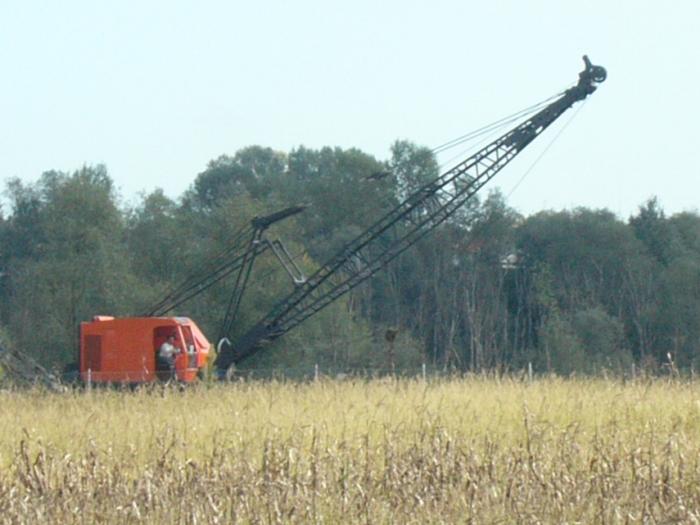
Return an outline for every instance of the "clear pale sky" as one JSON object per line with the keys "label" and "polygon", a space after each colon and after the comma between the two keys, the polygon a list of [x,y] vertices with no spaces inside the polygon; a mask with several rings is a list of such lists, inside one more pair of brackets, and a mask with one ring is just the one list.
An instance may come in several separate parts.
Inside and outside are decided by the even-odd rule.
{"label": "clear pale sky", "polygon": [[285,151],[300,145],[356,147],[385,160],[392,142],[400,137],[433,147],[550,96],[576,81],[584,52],[610,75],[516,190],[517,183],[562,126],[548,131],[492,182],[509,195],[509,203],[523,213],[580,206],[607,207],[625,219],[647,198],[656,194],[668,213],[697,209],[700,196],[700,153],[697,126],[700,115],[700,1],[502,1],[474,2],[454,0],[255,1],[26,1],[0,0],[0,182],[14,176],[30,182],[49,169],[71,171],[85,164],[105,163],[125,203],[160,186],[172,197],[179,196],[213,157],[255,144]]}

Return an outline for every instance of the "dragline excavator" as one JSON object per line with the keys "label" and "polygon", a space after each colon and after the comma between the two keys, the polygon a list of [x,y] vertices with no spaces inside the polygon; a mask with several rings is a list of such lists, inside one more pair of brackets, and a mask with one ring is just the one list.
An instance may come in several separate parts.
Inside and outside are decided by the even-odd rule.
{"label": "dragline excavator", "polygon": [[[166,315],[187,300],[231,276],[235,283],[217,342],[217,353],[214,365],[221,378],[235,365],[255,354],[268,343],[280,337],[369,278],[453,215],[502,169],[573,105],[588,98],[607,77],[604,67],[594,65],[584,56],[585,66],[575,85],[520,115],[521,122],[450,169],[405,197],[403,201],[376,221],[371,227],[346,244],[329,260],[308,277],[304,276],[280,241],[267,239],[266,232],[273,224],[303,211],[303,207],[292,207],[265,217],[258,217],[238,233],[227,247],[140,317],[117,318],[100,316],[81,324],[79,365],[82,381],[144,383],[158,378],[156,351],[171,334],[180,351],[175,361],[175,374],[180,381],[194,381],[207,360],[211,344],[191,319]],[[237,313],[256,258],[266,252],[273,252],[295,283],[293,290],[236,340],[230,339]]]}

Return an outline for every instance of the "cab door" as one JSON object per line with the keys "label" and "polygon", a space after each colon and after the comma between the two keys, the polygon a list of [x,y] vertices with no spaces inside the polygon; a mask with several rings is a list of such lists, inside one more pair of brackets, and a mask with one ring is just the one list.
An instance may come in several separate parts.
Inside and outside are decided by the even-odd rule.
{"label": "cab door", "polygon": [[181,325],[178,329],[178,333],[176,345],[180,350],[175,362],[177,376],[179,380],[187,382],[194,381],[197,376],[197,355],[191,328],[186,325]]}

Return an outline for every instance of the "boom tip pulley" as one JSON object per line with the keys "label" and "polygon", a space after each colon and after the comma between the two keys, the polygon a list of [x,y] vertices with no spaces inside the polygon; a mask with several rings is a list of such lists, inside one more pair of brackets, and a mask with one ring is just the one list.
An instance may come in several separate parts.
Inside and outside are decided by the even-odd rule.
{"label": "boom tip pulley", "polygon": [[584,99],[595,91],[600,83],[604,82],[607,77],[607,72],[605,68],[601,66],[592,64],[587,55],[583,55],[585,69],[579,73],[579,82],[573,87],[567,91],[567,95],[572,96],[574,101]]}
{"label": "boom tip pulley", "polygon": [[607,77],[607,72],[605,68],[597,65],[593,65],[587,55],[583,55],[583,59],[586,67],[584,71],[580,73],[581,80],[585,78],[589,82],[591,81],[599,84],[605,81]]}

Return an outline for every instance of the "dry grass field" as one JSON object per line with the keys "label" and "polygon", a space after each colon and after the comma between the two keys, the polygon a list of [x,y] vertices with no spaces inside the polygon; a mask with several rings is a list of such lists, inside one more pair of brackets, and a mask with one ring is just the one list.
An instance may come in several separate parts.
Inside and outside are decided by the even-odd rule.
{"label": "dry grass field", "polygon": [[50,393],[38,391],[0,391],[0,522],[7,523],[670,523],[700,523],[700,387],[692,383],[660,381],[540,380],[530,384],[512,380],[476,378],[448,380],[321,381],[309,384],[266,382],[248,382],[177,390],[160,388],[130,392],[102,390]]}

